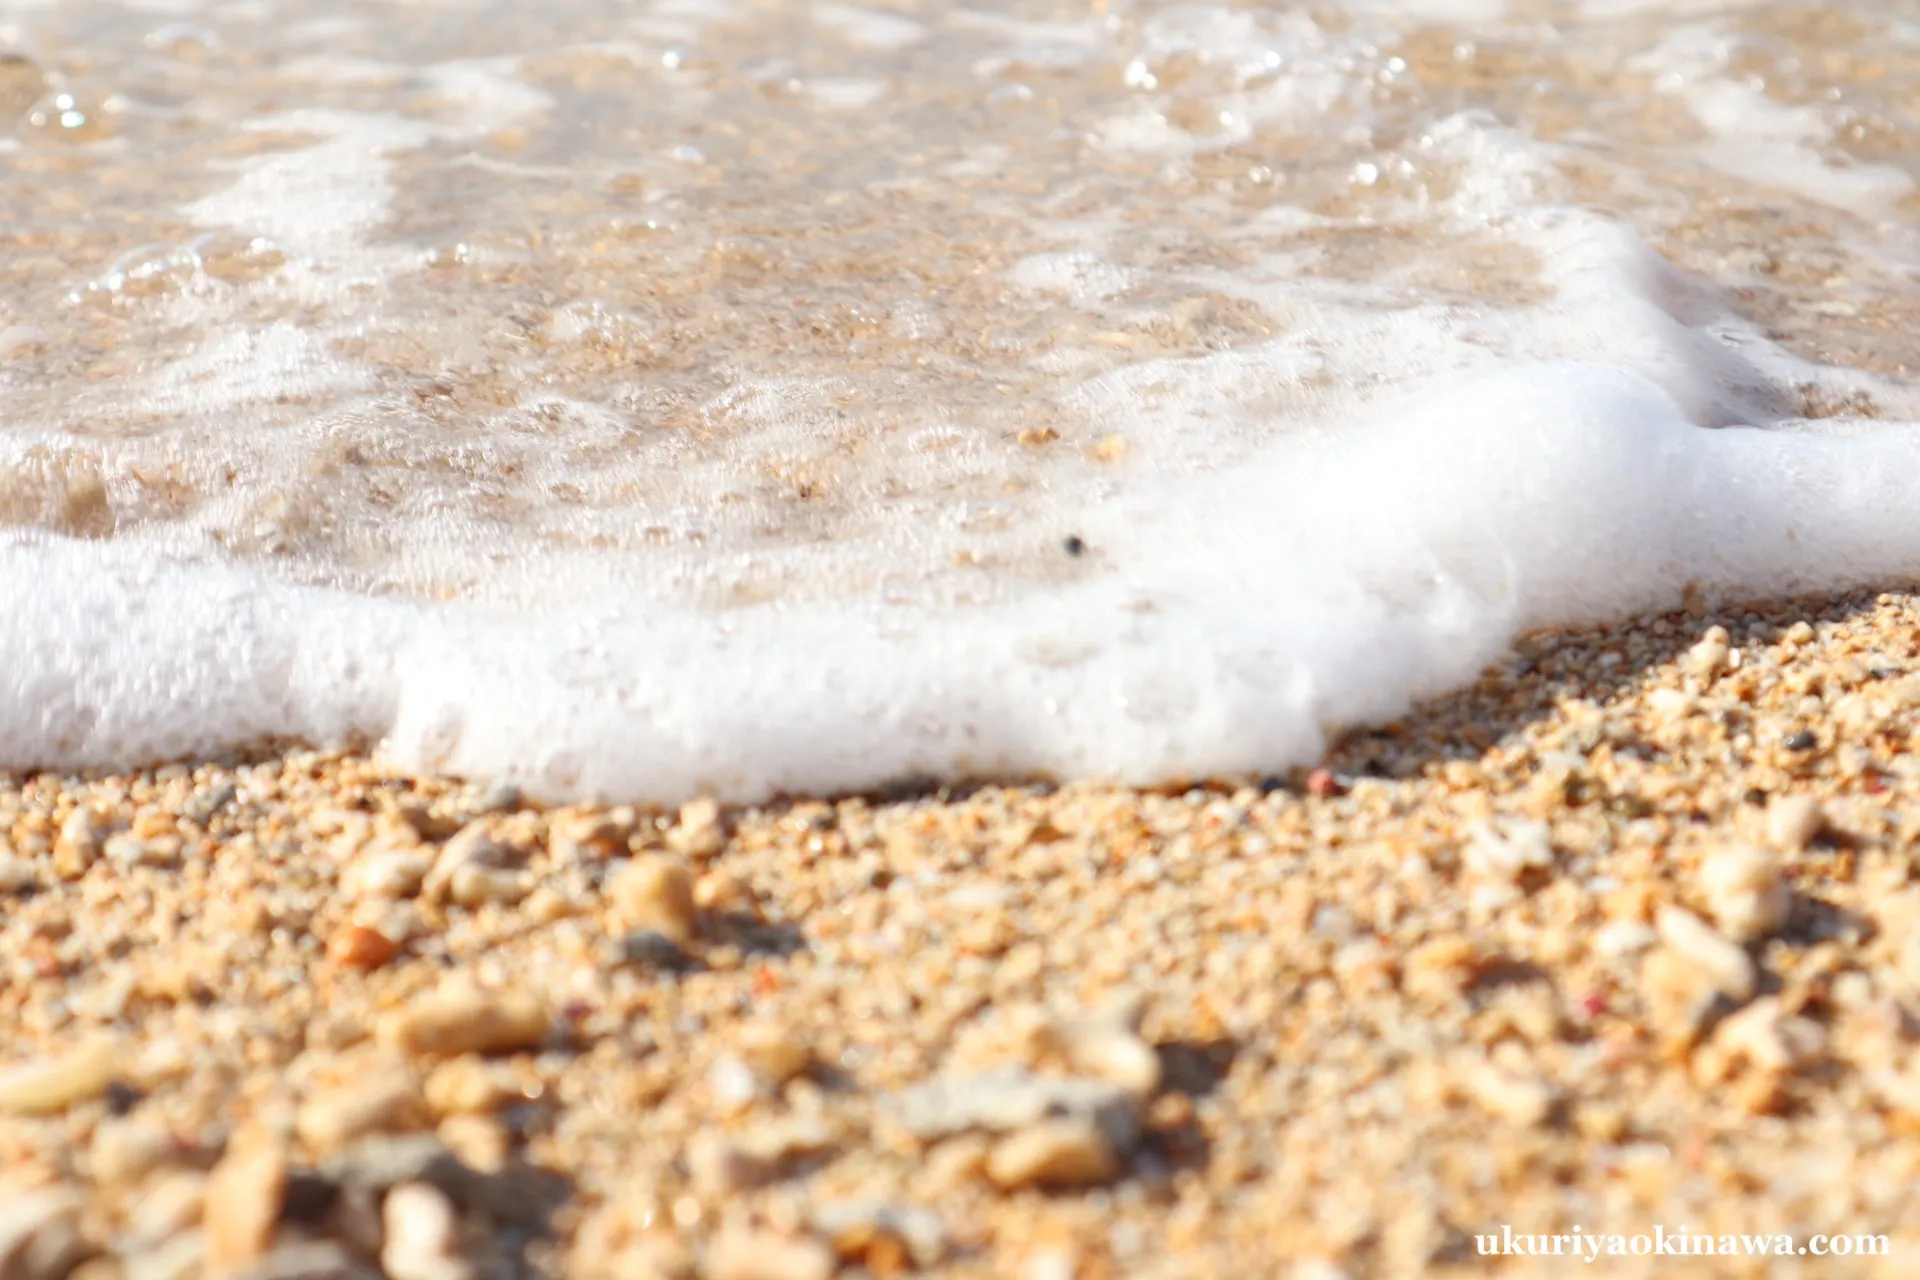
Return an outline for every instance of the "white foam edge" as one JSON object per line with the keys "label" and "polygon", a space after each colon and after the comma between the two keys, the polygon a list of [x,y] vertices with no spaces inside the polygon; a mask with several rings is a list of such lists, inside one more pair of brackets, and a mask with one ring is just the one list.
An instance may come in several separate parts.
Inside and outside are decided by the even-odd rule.
{"label": "white foam edge", "polygon": [[702,791],[735,800],[861,790],[911,775],[1106,777],[1134,783],[1279,769],[1316,760],[1335,728],[1385,720],[1476,675],[1527,628],[1617,618],[1676,605],[1689,583],[1725,600],[1907,582],[1920,568],[1920,429],[1898,426],[1845,437],[1691,425],[1667,390],[1621,366],[1557,362],[1506,369],[1383,411],[1359,430],[1281,442],[1234,472],[1201,477],[1089,513],[1084,536],[1112,570],[1043,596],[958,617],[904,617],[763,606],[719,619],[584,602],[567,615],[527,620],[295,586],[224,564],[155,563],[131,545],[16,535],[0,547],[0,766],[126,766],[212,752],[281,734],[324,743],[354,732],[375,736],[403,767],[512,780],[540,796],[676,800]]}

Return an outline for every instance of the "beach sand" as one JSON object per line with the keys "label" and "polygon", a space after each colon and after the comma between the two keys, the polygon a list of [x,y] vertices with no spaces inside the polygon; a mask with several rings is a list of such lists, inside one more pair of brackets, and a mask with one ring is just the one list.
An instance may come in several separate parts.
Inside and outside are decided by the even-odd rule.
{"label": "beach sand", "polygon": [[[1377,1276],[1898,1278],[1920,1274],[1920,757],[1920,595],[1864,595],[1538,636],[1472,687],[1340,744],[1312,774],[1149,791],[1079,781],[725,808],[541,808],[499,787],[396,774],[371,751],[292,746],[129,774],[0,776],[0,1280],[183,1280],[191,1276],[795,1280],[914,1274],[1030,1280],[1366,1280]],[[529,64],[578,189],[550,183],[538,132],[452,133],[405,161],[349,164],[383,252],[436,250],[431,271],[393,272],[364,335],[351,297],[314,337],[408,409],[423,453],[289,452],[283,431],[359,385],[217,382],[190,428],[245,426],[173,467],[171,382],[129,392],[135,373],[221,374],[188,286],[272,278],[286,255],[214,198],[252,156],[343,158],[360,145],[231,126],[304,100],[359,102],[361,74],[288,91],[279,59],[135,64],[154,101],[201,101],[203,136],[158,111],[81,120],[125,131],[123,147],[19,153],[0,318],[18,379],[9,410],[82,442],[0,479],[0,522],[81,537],[193,518],[240,560],[376,566],[414,595],[392,484],[585,520],[577,497],[459,472],[480,426],[530,387],[618,405],[617,370],[654,431],[713,427],[690,410],[757,374],[840,379],[850,352],[927,380],[859,399],[846,439],[878,438],[921,401],[963,404],[1010,469],[1084,458],[1042,352],[1185,358],[1264,342],[1272,319],[1238,299],[1181,288],[1111,307],[1042,290],[1007,301],[1004,274],[1047,245],[1027,206],[1061,172],[1059,218],[1126,209],[1148,269],[1169,226],[1196,270],[1237,271],[1249,252],[1297,254],[1331,276],[1502,306],[1534,297],[1539,265],[1501,240],[1455,244],[1422,276],[1435,244],[1389,227],[1350,239],[1291,223],[1236,241],[1282,169],[1291,207],[1341,221],[1395,206],[1394,182],[1356,184],[1348,132],[1251,137],[1163,180],[1156,152],[981,165],[828,207],[842,238],[805,242],[785,220],[833,159],[890,154],[859,115],[754,114],[654,164],[602,182],[573,149],[602,134],[613,153],[668,137],[593,124],[663,88],[584,45]],[[1863,19],[1761,5],[1728,73],[1758,78],[1781,152],[1727,147],[1721,161],[1792,160],[1755,178],[1700,168],[1703,125],[1624,52],[1654,47],[1672,16],[1657,6],[1605,42],[1472,41],[1433,25],[1403,50],[1422,84],[1502,107],[1546,138],[1615,138],[1538,197],[1615,212],[1794,355],[1906,379],[1920,315],[1902,259],[1820,199],[1840,172],[1799,145],[1795,112],[1851,94],[1832,152],[1852,164],[1907,163],[1920,61]],[[1481,1257],[1513,1233],[1838,1237],[1879,1257]],[[684,108],[695,120],[766,93],[754,50],[813,49],[757,7],[712,39],[738,66]],[[865,519],[860,494],[799,469],[772,477],[795,529]],[[567,537],[695,536],[634,520],[649,492],[616,494],[627,452],[607,450],[609,503]],[[292,332],[297,291],[226,294],[216,333]],[[1097,123],[1115,86],[1040,70],[1037,112]],[[1781,415],[1899,417],[1901,412],[1808,375]],[[973,111],[973,71],[950,83],[899,76],[877,113],[907,119],[940,92]],[[951,143],[1030,142],[1042,127],[997,95]],[[123,93],[113,57],[55,49],[85,91]],[[276,477],[338,471],[367,499],[279,491]],[[686,202],[679,240],[639,218],[643,190]],[[901,339],[874,317],[913,322],[930,287],[953,322]],[[1177,48],[1163,71],[1194,86],[1171,114],[1220,106]],[[328,231],[308,253],[325,273],[369,247]],[[18,58],[0,70],[38,95],[41,72]],[[678,496],[689,468],[646,466]],[[465,119],[429,96],[422,119]]]}
{"label": "beach sand", "polygon": [[[823,1277],[833,1274],[1053,1277],[1907,1276],[1920,1254],[1920,1066],[1910,1049],[1920,1008],[1919,762],[1907,752],[1920,702],[1920,597],[1892,593],[1535,637],[1472,688],[1340,745],[1316,774],[1168,792],[1073,783],[683,811],[540,809],[504,790],[387,773],[374,755],[297,749],[134,774],[9,777],[0,788],[0,1060],[0,1274],[24,1277],[344,1276]],[[1480,1258],[1475,1237],[1520,1232],[1890,1235],[1880,1258]]]}

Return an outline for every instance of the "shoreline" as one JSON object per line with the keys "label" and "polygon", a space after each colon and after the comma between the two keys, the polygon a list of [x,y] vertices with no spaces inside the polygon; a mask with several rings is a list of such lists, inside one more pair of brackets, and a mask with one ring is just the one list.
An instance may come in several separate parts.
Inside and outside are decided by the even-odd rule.
{"label": "shoreline", "polygon": [[[1920,597],[1873,594],[1534,636],[1473,686],[1337,743],[1313,784],[1188,790],[978,784],[941,797],[806,799],[734,810],[522,806],[503,790],[391,775],[366,756],[285,748],[263,759],[79,779],[1,775],[0,1180],[13,1227],[81,1253],[118,1243],[125,1258],[87,1263],[86,1279],[192,1274],[203,1259],[264,1276],[302,1250],[347,1275],[396,1247],[444,1253],[468,1275],[822,1276],[855,1270],[964,1276],[1484,1275],[1473,1237],[1490,1231],[1892,1233],[1890,1257],[1788,1264],[1787,1274],[1894,1276],[1913,1254],[1920,1125],[1920,885],[1914,885],[1920,765],[1906,750],[1920,716]],[[1657,1259],[1600,1259],[1592,1275],[1659,1275]]]}

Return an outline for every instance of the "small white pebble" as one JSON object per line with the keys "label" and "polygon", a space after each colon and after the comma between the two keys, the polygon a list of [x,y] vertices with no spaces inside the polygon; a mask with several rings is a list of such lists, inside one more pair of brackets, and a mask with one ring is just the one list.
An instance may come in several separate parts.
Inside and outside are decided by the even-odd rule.
{"label": "small white pebble", "polygon": [[1658,934],[1650,927],[1638,921],[1622,919],[1610,922],[1599,930],[1594,937],[1594,949],[1600,955],[1611,958],[1626,956],[1644,950],[1658,941]]}
{"label": "small white pebble", "polygon": [[986,1172],[995,1184],[1008,1190],[1029,1186],[1075,1186],[1106,1182],[1118,1173],[1119,1161],[1106,1138],[1091,1120],[1073,1118],[1045,1120],[1011,1134],[996,1145],[987,1160]]}
{"label": "small white pebble", "polygon": [[1348,1273],[1332,1261],[1322,1258],[1312,1258],[1296,1263],[1289,1275],[1288,1280],[1348,1280]]}
{"label": "small white pebble", "polygon": [[1724,627],[1714,625],[1686,653],[1683,664],[1689,672],[1709,681],[1727,665],[1730,652],[1730,638]]}
{"label": "small white pebble", "polygon": [[363,1067],[353,1082],[317,1094],[303,1102],[295,1117],[296,1132],[311,1152],[333,1151],[366,1134],[402,1131],[414,1127],[423,1109],[418,1083],[400,1062],[386,1062]]}
{"label": "small white pebble", "polygon": [[752,1103],[761,1093],[760,1079],[751,1067],[739,1057],[732,1054],[724,1054],[713,1063],[708,1074],[708,1084],[715,1101],[724,1108],[731,1110],[741,1109]]}
{"label": "small white pebble", "polygon": [[54,870],[63,879],[78,879],[101,856],[105,839],[110,829],[106,821],[89,809],[74,810],[62,823],[53,850]]}
{"label": "small white pebble", "polygon": [[1873,982],[1869,975],[1856,970],[1839,974],[1833,979],[1830,990],[1831,998],[1836,1006],[1843,1009],[1860,1010],[1868,1008],[1874,997]]}
{"label": "small white pebble", "polygon": [[428,1074],[422,1086],[422,1098],[433,1113],[440,1116],[467,1114],[490,1114],[522,1095],[510,1075],[477,1056],[458,1056],[441,1063]]}
{"label": "small white pebble", "polygon": [[428,860],[421,854],[400,850],[385,850],[365,854],[350,864],[342,877],[342,889],[351,897],[361,899],[385,899],[394,900],[410,897],[419,892],[430,868]]}
{"label": "small white pebble", "polygon": [[1481,824],[1471,836],[1464,854],[1464,862],[1471,873],[1497,883],[1514,884],[1529,870],[1552,866],[1553,856],[1549,826],[1543,822],[1528,820],[1511,820],[1506,822]]}
{"label": "small white pebble", "polygon": [[1741,845],[1713,855],[1702,869],[1702,884],[1711,914],[1722,931],[1737,942],[1748,942],[1772,935],[1786,923],[1792,908],[1792,894],[1769,853]]}
{"label": "small white pebble", "polygon": [[138,1257],[158,1247],[176,1234],[198,1224],[203,1216],[208,1174],[197,1170],[186,1169],[162,1172],[142,1183],[127,1212],[124,1245],[130,1256]]}
{"label": "small white pebble", "polygon": [[96,1033],[58,1054],[29,1061],[0,1072],[0,1114],[33,1116],[54,1114],[105,1093],[122,1068],[122,1047],[119,1038],[109,1033]]}
{"label": "small white pebble", "polygon": [[[510,851],[494,840],[480,820],[464,827],[447,841],[435,858],[420,887],[426,898],[435,901],[451,899],[463,905],[473,906],[485,901],[516,900],[528,890],[520,888],[514,896],[504,899],[487,896],[491,891],[506,890],[510,880],[496,882],[484,873],[506,868],[513,859]],[[456,880],[465,888],[469,900],[463,902],[456,892]]]}
{"label": "small white pebble", "polygon": [[1785,1017],[1779,996],[1769,996],[1757,1000],[1726,1018],[1715,1031],[1715,1043],[1722,1049],[1745,1060],[1760,1071],[1779,1073],[1791,1071],[1819,1050],[1823,1037],[1819,1025],[1806,1019]]}
{"label": "small white pebble", "polygon": [[1076,1070],[1113,1082],[1142,1098],[1152,1095],[1160,1086],[1162,1070],[1157,1049],[1138,1034],[1145,1012],[1145,999],[1140,993],[1130,992],[1119,996],[1090,1013],[1073,1016],[1039,1016],[1028,1030],[1030,1056],[1058,1053]]}
{"label": "small white pebble", "polygon": [[1040,1250],[1030,1255],[1022,1272],[1022,1280],[1074,1280],[1079,1273],[1080,1259],[1078,1250],[1071,1245],[1059,1245]]}
{"label": "small white pebble", "polygon": [[533,1048],[545,1038],[551,1028],[551,1019],[542,1003],[523,993],[479,989],[457,984],[392,1009],[381,1018],[377,1036],[385,1044],[413,1056],[441,1057],[508,1052]]}
{"label": "small white pebble", "polygon": [[516,871],[467,863],[454,868],[447,882],[446,895],[453,903],[472,909],[489,903],[510,904],[518,902],[530,892],[532,887],[530,877]]}
{"label": "small white pebble", "polygon": [[618,866],[607,880],[606,893],[629,923],[657,932],[681,946],[690,942],[697,932],[698,914],[693,893],[693,881],[687,866],[676,858],[660,855],[645,855]]}
{"label": "small white pebble", "polygon": [[95,1182],[103,1187],[120,1188],[136,1186],[151,1173],[176,1157],[178,1148],[171,1130],[156,1122],[135,1117],[103,1119],[95,1128],[88,1150],[88,1168]]}
{"label": "small white pebble", "polygon": [[772,1231],[737,1228],[724,1231],[712,1244],[704,1274],[711,1280],[829,1280],[838,1268],[838,1260],[833,1250],[825,1243],[809,1236],[789,1235]]}
{"label": "small white pebble", "polygon": [[711,857],[725,847],[726,837],[717,803],[708,797],[687,802],[679,809],[677,825],[667,833],[668,844],[677,852],[689,858]]}
{"label": "small white pebble", "polygon": [[1647,696],[1647,704],[1656,716],[1666,720],[1677,720],[1693,712],[1698,705],[1698,699],[1692,694],[1679,688],[1663,687],[1651,691]]}
{"label": "small white pebble", "polygon": [[742,1029],[736,1041],[738,1055],[766,1089],[777,1089],[806,1074],[814,1066],[814,1053],[811,1045],[801,1030],[777,1024],[750,1024]]}
{"label": "small white pebble", "polygon": [[1881,696],[1884,703],[1891,711],[1900,711],[1920,705],[1920,674],[1906,676],[1892,683],[1886,687]]}
{"label": "small white pebble", "polygon": [[1751,996],[1758,978],[1756,966],[1747,953],[1692,913],[1680,908],[1669,906],[1660,909],[1656,924],[1659,936],[1674,952],[1709,979],[1717,990],[1734,999],[1743,1000]]}
{"label": "small white pebble", "polygon": [[1555,1099],[1552,1089],[1540,1079],[1515,1075],[1483,1059],[1477,1059],[1461,1067],[1459,1078],[1464,1089],[1489,1115],[1520,1128],[1531,1128],[1545,1121],[1552,1109]]}
{"label": "small white pebble", "polygon": [[34,886],[38,880],[33,867],[27,860],[11,855],[0,856],[0,894],[16,894]]}
{"label": "small white pebble", "polygon": [[385,1236],[380,1255],[381,1268],[391,1280],[468,1280],[474,1269],[458,1255],[458,1220],[453,1206],[442,1192],[426,1183],[403,1183],[388,1191],[381,1209]]}
{"label": "small white pebble", "polygon": [[1791,854],[1803,851],[1825,828],[1826,817],[1819,801],[1814,797],[1803,795],[1776,796],[1769,805],[1766,821],[1767,836],[1772,845],[1783,852]]}
{"label": "small white pebble", "polygon": [[549,831],[547,845],[550,856],[557,866],[570,867],[605,862],[608,858],[626,853],[633,824],[616,820],[609,814],[594,813],[574,816],[555,822]]}

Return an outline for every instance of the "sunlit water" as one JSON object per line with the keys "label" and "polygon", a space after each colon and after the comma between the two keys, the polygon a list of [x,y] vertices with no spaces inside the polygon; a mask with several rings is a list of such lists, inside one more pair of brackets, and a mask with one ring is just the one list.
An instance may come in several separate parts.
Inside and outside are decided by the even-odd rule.
{"label": "sunlit water", "polygon": [[375,734],[413,765],[512,777],[546,792],[661,796],[858,787],[906,774],[1049,771],[1146,780],[1303,763],[1335,726],[1388,715],[1477,671],[1522,627],[1672,605],[1689,583],[1726,596],[1893,582],[1920,570],[1919,414],[1912,372],[1920,7],[1466,0],[1334,5],[618,3],[15,0],[0,7],[0,762],[131,763],[276,735]]}

